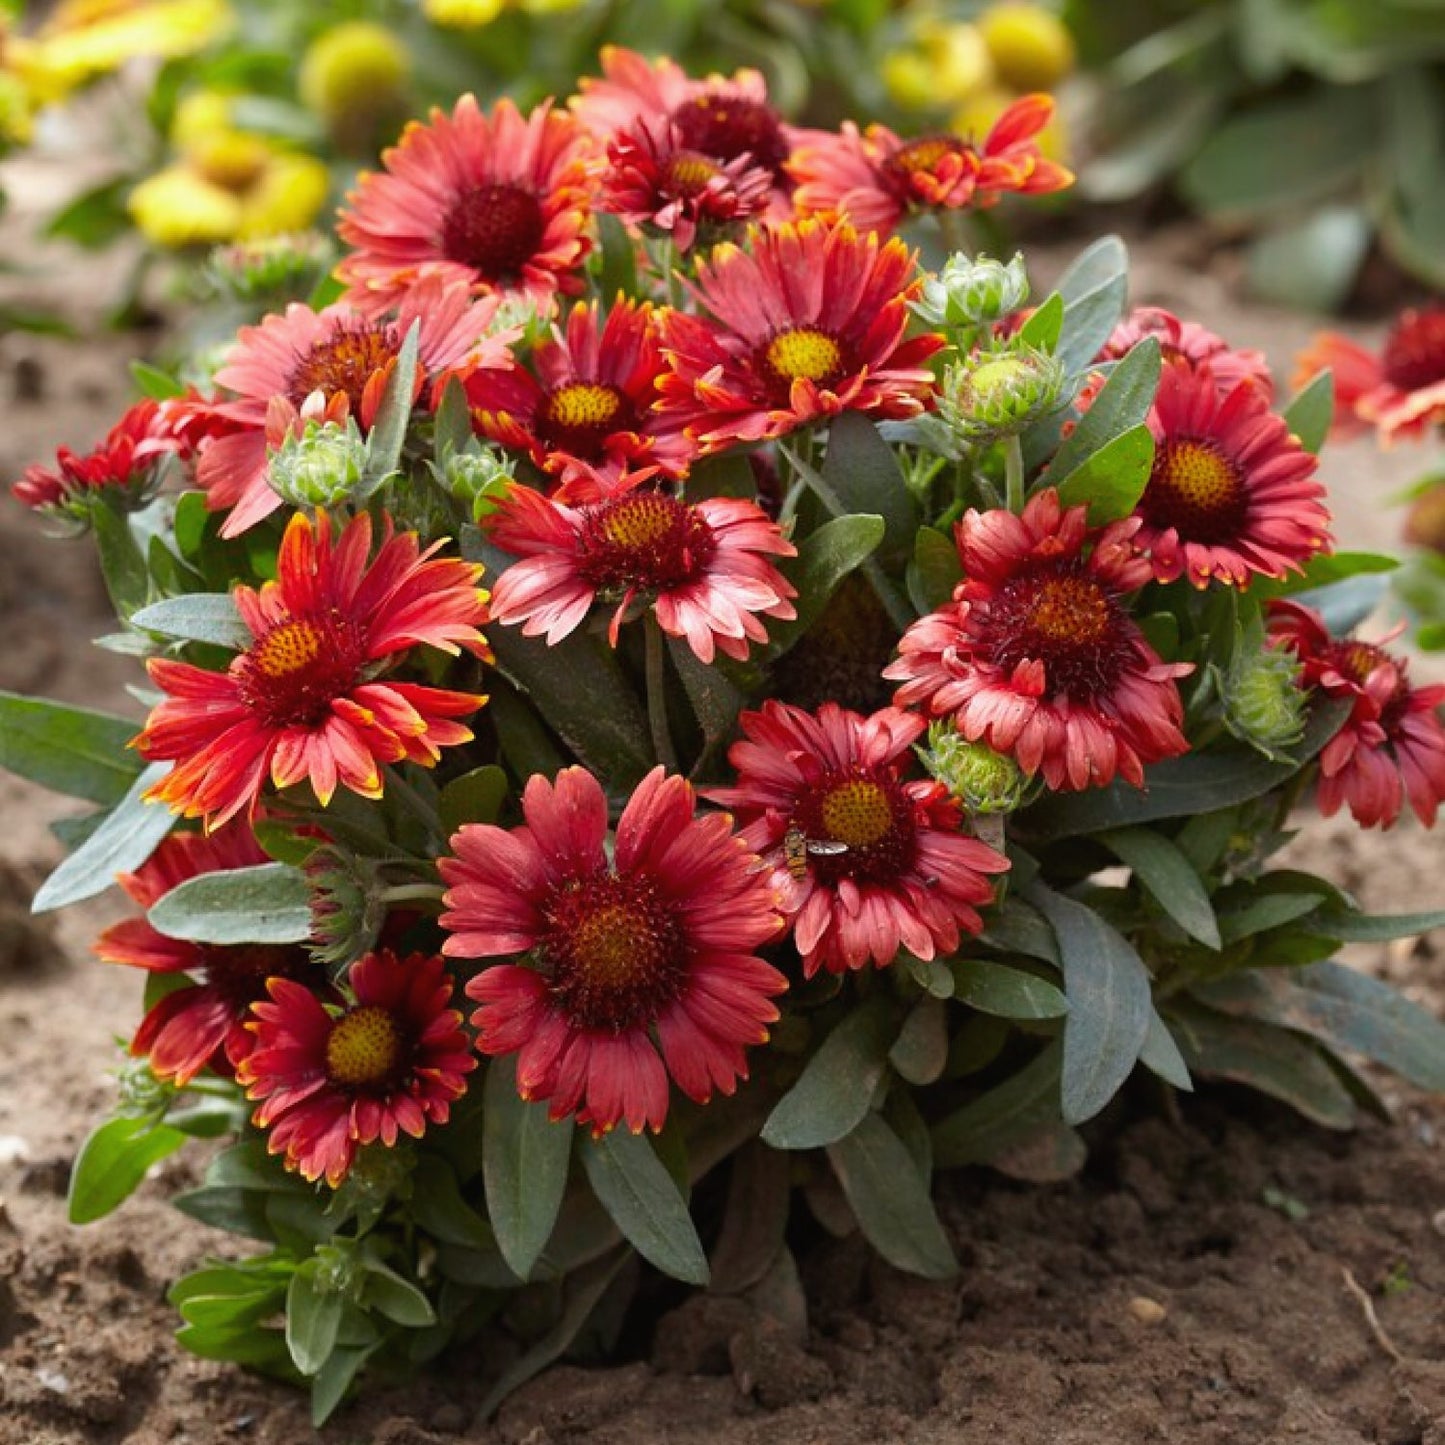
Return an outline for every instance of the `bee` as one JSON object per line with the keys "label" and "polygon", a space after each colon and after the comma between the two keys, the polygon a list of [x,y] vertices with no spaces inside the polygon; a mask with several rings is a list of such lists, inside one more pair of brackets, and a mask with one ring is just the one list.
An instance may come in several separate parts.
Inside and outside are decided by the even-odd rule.
{"label": "bee", "polygon": [[805,879],[808,869],[808,855],[835,856],[848,851],[848,845],[839,841],[810,839],[798,825],[791,824],[783,837],[784,862],[790,875],[796,880]]}

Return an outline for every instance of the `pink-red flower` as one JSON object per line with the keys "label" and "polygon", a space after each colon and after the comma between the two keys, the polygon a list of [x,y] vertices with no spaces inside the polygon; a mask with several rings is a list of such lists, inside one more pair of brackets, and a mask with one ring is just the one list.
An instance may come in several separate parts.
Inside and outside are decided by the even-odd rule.
{"label": "pink-red flower", "polygon": [[724,239],[743,223],[767,210],[774,197],[774,174],[744,154],[729,160],[715,159],[685,144],[681,127],[674,120],[642,118],[608,142],[608,165],[601,178],[598,210],[619,216],[625,223],[669,237],[680,251],[690,250],[700,235],[708,244]]}
{"label": "pink-red flower", "polygon": [[1150,646],[1127,610],[1124,597],[1151,579],[1150,565],[1132,545],[1141,522],[1137,516],[1090,532],[1084,506],[1063,508],[1054,489],[1032,497],[1020,517],[1002,509],[967,513],[955,532],[964,575],[952,601],[909,627],[885,676],[902,684],[894,698],[899,705],[921,704],[932,717],[951,716],[961,735],[1013,756],[1027,774],[1041,773],[1049,788],[1068,791],[1109,784],[1117,774],[1142,787],[1144,764],[1186,752],[1182,705],[1175,679],[1192,671],[1190,664],[1165,663]]}
{"label": "pink-red flower", "polygon": [[1295,385],[1301,387],[1327,367],[1333,374],[1336,430],[1347,436],[1372,426],[1386,446],[1398,437],[1417,438],[1428,428],[1445,422],[1445,304],[1436,303],[1402,312],[1378,353],[1335,332],[1322,332],[1298,358]]}
{"label": "pink-red flower", "polygon": [[999,116],[980,146],[955,134],[937,133],[906,140],[879,123],[862,130],[846,121],[838,133],[815,131],[804,134],[786,168],[798,184],[792,199],[798,214],[846,219],[861,230],[889,233],[913,210],[983,209],[996,203],[1004,193],[1039,194],[1060,190],[1073,183],[1072,172],[1041,155],[1035,139],[1053,114],[1053,99],[1045,94],[1023,95]]}
{"label": "pink-red flower", "polygon": [[575,293],[583,289],[579,271],[591,247],[587,229],[593,143],[571,116],[544,103],[524,117],[508,98],[498,101],[488,116],[472,95],[463,95],[449,115],[434,108],[427,123],[409,122],[398,144],[382,153],[383,172],[363,175],[338,223],[338,235],[354,249],[338,266],[336,275],[350,287],[348,298],[364,309],[386,308],[426,274],[463,282],[476,293],[500,292],[523,296],[545,311],[558,292]]}
{"label": "pink-red flower", "polygon": [[576,506],[517,485],[485,522],[496,545],[519,559],[501,573],[492,590],[492,619],[504,625],[523,624],[524,635],[544,635],[551,646],[577,629],[596,600],[616,604],[609,635],[615,647],[622,620],[635,601],[649,601],[664,633],[685,638],[699,660],[711,664],[717,649],[738,660],[746,658],[750,642],[765,643],[768,636],[760,617],[793,618],[795,590],[769,559],[795,555],[795,549],[756,504],[738,498],[714,497],[694,503],[647,487],[644,476],[632,475],[605,492],[592,489]]}
{"label": "pink-red flower", "polygon": [[308,782],[324,806],[339,784],[370,798],[383,792],[379,764],[407,760],[430,767],[443,747],[469,741],[473,733],[456,720],[481,707],[485,697],[392,679],[384,672],[419,646],[489,657],[478,626],[487,619],[479,566],[434,556],[440,541],[421,553],[415,534],[383,535],[376,557],[368,563],[373,531],[367,514],[357,516],[333,543],[330,521],[323,512],[314,525],[301,513],[292,518],[279,550],[277,581],[235,588],[232,599],[252,639],[222,674],[164,657],[149,660],[150,678],[168,695],[152,712],[136,744],[144,756],[177,764],[146,796],[188,817],[202,817],[211,831],[240,811],[252,811],[268,778],[278,789]]}
{"label": "pink-red flower", "polygon": [[[283,977],[323,988],[326,977],[303,947],[274,945],[209,945],[174,939],[160,933],[143,916],[123,920],[102,931],[93,948],[103,961],[138,967],[157,974],[188,975],[189,981],[162,996],[146,1014],[132,1040],[131,1053],[147,1056],[155,1076],[183,1086],[206,1067],[228,1074],[250,1052],[254,1040],[244,1024],[250,1005],[264,997],[267,978]],[[145,910],[182,883],[203,874],[252,866],[269,861],[248,829],[238,824],[208,836],[195,833],[172,833],[136,872],[119,875],[119,886]]]}
{"label": "pink-red flower", "polygon": [[334,1189],[347,1177],[359,1147],[378,1142],[392,1148],[402,1133],[420,1138],[428,1126],[446,1123],[452,1103],[466,1091],[466,1075],[477,1066],[458,1011],[449,1007],[455,988],[441,958],[414,954],[404,959],[386,950],[365,955],[349,969],[350,1005],[334,1005],[292,980],[276,977],[268,983],[269,998],[252,1006],[254,1045],[236,1071],[250,1099],[260,1101],[252,1120],[268,1132],[267,1148],[309,1181],[324,1179]]}
{"label": "pink-red flower", "polygon": [[1428,828],[1434,825],[1440,803],[1445,799],[1445,731],[1438,712],[1445,699],[1445,684],[1415,688],[1408,682],[1407,663],[1377,644],[1331,635],[1319,613],[1287,598],[1271,603],[1270,632],[1275,641],[1295,652],[1303,666],[1302,682],[1332,697],[1354,699],[1349,718],[1321,752],[1316,804],[1326,817],[1346,806],[1361,827],[1392,827],[1406,802]]}
{"label": "pink-red flower", "polygon": [[1332,547],[1329,512],[1323,504],[1324,486],[1316,479],[1317,457],[1305,450],[1253,381],[1246,379],[1224,392],[1207,364],[1196,367],[1177,360],[1165,365],[1148,421],[1157,446],[1150,478],[1136,511],[1142,522],[1134,542],[1149,554],[1156,579],[1168,582],[1184,577],[1199,588],[1215,580],[1246,587],[1254,574],[1278,578]]}
{"label": "pink-red flower", "polygon": [[1194,367],[1207,365],[1221,393],[1229,393],[1240,381],[1251,380],[1267,401],[1272,399],[1274,387],[1272,376],[1263,353],[1257,350],[1231,347],[1223,338],[1196,322],[1182,320],[1164,308],[1148,306],[1135,308],[1119,322],[1098,354],[1097,360],[1103,362],[1120,360],[1141,341],[1151,336],[1157,339],[1165,362],[1182,361]]}
{"label": "pink-red flower", "polygon": [[71,505],[81,505],[98,493],[125,493],[138,496],[146,491],[159,458],[179,448],[156,401],[145,399],[128,409],[97,447],[83,456],[66,447],[59,448],[53,468],[37,464],[27,467],[21,479],[11,485],[12,494],[21,503],[34,509],[63,510]]}
{"label": "pink-red flower", "polygon": [[524,452],[538,467],[565,482],[592,476],[614,482],[627,470],[646,464],[675,479],[685,473],[697,448],[675,427],[667,427],[651,408],[657,397],[657,380],[664,367],[655,312],[646,304],[620,298],[603,320],[595,302],[576,305],[564,328],[536,345],[526,366],[485,367],[472,373],[465,386],[476,426],[486,436],[506,447]]}
{"label": "pink-red flower", "polygon": [[523,793],[524,826],[513,829],[467,824],[451,839],[455,857],[438,860],[446,894],[444,953],[466,959],[530,955],[528,962],[492,965],[470,981],[466,992],[482,1006],[472,1015],[482,1053],[517,1056],[517,1085],[523,1097],[547,1099],[553,1119],[573,1114],[599,1134],[624,1121],[633,1132],[663,1127],[669,1105],[668,1075],[690,1099],[705,1103],[716,1089],[728,1095],[747,1074],[745,1048],[765,1041],[787,981],[755,953],[780,933],[781,921],[764,871],[722,813],[696,817],[694,791],[684,779],[655,770],[641,782],[621,814],[611,855],[605,848],[609,808],[602,787],[591,774],[577,767],[562,770],[554,783],[533,775]]}
{"label": "pink-red flower", "polygon": [[932,398],[935,377],[924,363],[945,344],[932,332],[908,340],[909,302],[917,293],[912,255],[900,241],[859,234],[851,226],[814,220],[749,231],[750,250],[724,243],[698,264],[697,297],[713,319],[672,311],[663,317],[663,346],[671,368],[660,380],[662,414],[685,428],[706,452],[773,438],[852,409],[887,419],[919,414]]}
{"label": "pink-red flower", "polygon": [[[961,832],[961,810],[939,782],[904,779],[913,744],[926,727],[922,717],[889,707],[867,717],[827,702],[815,714],[772,700],[739,719],[744,738],[731,747],[729,758],[737,774],[736,786],[709,790],[708,797],[736,811],[744,841],[772,865],[772,885],[782,899],[807,976],[822,968],[839,973],[872,963],[886,968],[904,948],[923,960],[955,952],[962,933],[976,934],[982,925],[976,908],[992,899],[991,875],[1006,871],[1008,862],[987,845]],[[789,835],[803,846],[807,866],[800,872],[789,856]],[[831,851],[808,853],[808,844],[821,844]]]}

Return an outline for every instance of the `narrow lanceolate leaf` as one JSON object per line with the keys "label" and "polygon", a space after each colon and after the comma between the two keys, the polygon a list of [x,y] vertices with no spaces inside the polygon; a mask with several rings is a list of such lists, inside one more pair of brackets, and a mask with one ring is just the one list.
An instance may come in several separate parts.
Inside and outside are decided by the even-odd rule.
{"label": "narrow lanceolate leaf", "polygon": [[229,593],[200,593],[166,599],[139,609],[129,618],[133,626],[173,639],[213,644],[233,650],[243,650],[253,640]]}
{"label": "narrow lanceolate leaf", "polygon": [[810,533],[799,545],[798,558],[785,561],[780,567],[798,592],[794,602],[797,618],[768,622],[769,657],[778,657],[801,638],[822,614],[834,591],[844,578],[867,561],[884,539],[884,519],[872,511],[833,518]]}
{"label": "narrow lanceolate leaf", "polygon": [[442,789],[438,801],[438,814],[444,835],[449,837],[466,823],[494,823],[509,787],[505,770],[494,764],[486,764],[455,778]]}
{"label": "narrow lanceolate leaf", "polygon": [[564,1194],[574,1128],[572,1119],[550,1122],[546,1104],[523,1101],[517,1089],[514,1057],[494,1059],[488,1066],[484,1090],[483,1139],[483,1170],[488,1212],[504,1261],[522,1281],[528,1278],[552,1232]]}
{"label": "narrow lanceolate leaf", "polygon": [[143,767],[143,760],[126,746],[138,730],[135,723],[116,716],[46,700],[0,691],[0,767],[56,792],[84,799],[104,807],[114,806],[124,796]]}
{"label": "narrow lanceolate leaf", "polygon": [[619,1229],[640,1254],[664,1273],[689,1284],[704,1286],[709,1282],[708,1264],[683,1196],[645,1137],[615,1130],[599,1138],[584,1138],[580,1154],[592,1189]]}
{"label": "narrow lanceolate leaf", "polygon": [[880,553],[883,561],[903,561],[911,551],[918,522],[917,508],[900,471],[897,456],[879,434],[875,425],[862,412],[846,411],[833,418],[829,426],[827,450],[820,476],[828,495],[823,500],[838,504],[835,514],[865,513],[881,515],[885,524],[885,536]]}
{"label": "narrow lanceolate leaf", "polygon": [[908,1149],[878,1113],[869,1111],[850,1134],[830,1145],[827,1152],[831,1165],[866,1238],[889,1263],[902,1270],[931,1279],[948,1279],[957,1272],[957,1261],[930,1198],[926,1180],[921,1176]]}
{"label": "narrow lanceolate leaf", "polygon": [[367,500],[399,466],[414,401],[418,363],[420,319],[408,330],[394,367],[384,389],[379,406],[368,435],[366,464],[357,492],[358,503]]}
{"label": "narrow lanceolate leaf", "polygon": [[709,665],[700,662],[685,638],[667,637],[668,654],[703,732],[705,751],[732,737],[738,716],[746,700],[742,692],[717,662]]}
{"label": "narrow lanceolate leaf", "polygon": [[1221,947],[1219,927],[1207,892],[1198,874],[1183,852],[1171,841],[1155,831],[1143,828],[1121,828],[1099,835],[1098,840],[1132,870],[1136,878],[1166,913],[1188,934],[1207,947],[1217,950]]}
{"label": "narrow lanceolate leaf", "polygon": [[153,927],[169,937],[214,945],[303,943],[309,939],[311,921],[308,884],[302,870],[277,862],[202,875],[187,880],[159,899],[146,916]]}
{"label": "narrow lanceolate leaf", "polygon": [[31,906],[36,913],[57,909],[94,896],[112,886],[118,873],[133,871],[146,861],[177,820],[164,805],[143,802],[142,795],[168,772],[170,763],[153,763],[140,774],[114,809],[86,840],[44,881]]}
{"label": "narrow lanceolate leaf", "polygon": [[133,1192],[153,1165],[180,1147],[188,1137],[183,1131],[152,1119],[121,1117],[109,1120],[92,1131],[79,1150],[73,1165],[68,1194],[68,1217],[74,1225],[92,1222],[111,1212]]}
{"label": "narrow lanceolate leaf", "polygon": [[1146,337],[1115,364],[1106,382],[1067,440],[1063,443],[1050,467],[1051,476],[1064,477],[1113,439],[1144,422],[1157,389],[1161,367],[1161,352],[1156,338]]}
{"label": "narrow lanceolate leaf", "polygon": [[1193,1084],[1187,1065],[1176,1041],[1168,1026],[1156,1010],[1151,1010],[1149,1025],[1139,1060],[1156,1075],[1177,1089],[1193,1092]]}
{"label": "narrow lanceolate leaf", "polygon": [[952,538],[935,527],[925,526],[919,528],[915,542],[914,557],[908,573],[909,598],[922,615],[936,609],[950,600],[955,588],[962,578],[962,567],[956,544]]}
{"label": "narrow lanceolate leaf", "polygon": [[286,1297],[286,1343],[293,1363],[303,1375],[311,1376],[318,1373],[336,1346],[344,1300],[339,1292],[319,1290],[316,1280],[318,1269],[315,1261],[306,1261],[292,1277]]}
{"label": "narrow lanceolate leaf", "polygon": [[1332,372],[1328,369],[1317,374],[1289,404],[1284,413],[1284,420],[1305,450],[1318,454],[1327,438],[1334,412],[1334,384]]}
{"label": "narrow lanceolate leaf", "polygon": [[984,1163],[1031,1138],[1048,1125],[1059,1122],[1059,1090],[1063,1043],[1055,1039],[1026,1066],[996,1087],[942,1119],[931,1129],[935,1167],[954,1167],[972,1163]]}
{"label": "narrow lanceolate leaf", "polygon": [[1116,236],[1101,237],[1080,253],[1058,282],[1058,291],[1065,303],[1063,327],[1055,354],[1070,376],[1082,371],[1092,362],[1124,313],[1127,297],[1128,254],[1123,242]]}
{"label": "narrow lanceolate leaf", "polygon": [[761,1131],[764,1142],[776,1148],[794,1150],[822,1147],[838,1140],[855,1128],[865,1113],[887,1065],[888,1052],[898,1032],[898,1014],[892,1001],[881,996],[870,999],[846,1018],[831,1033],[809,1061],[799,1079],[773,1110]]}
{"label": "narrow lanceolate leaf", "polygon": [[1052,983],[1024,970],[985,960],[964,959],[953,962],[956,999],[984,1013],[1011,1019],[1043,1019],[1064,1017],[1070,1006],[1063,993]]}
{"label": "narrow lanceolate leaf", "polygon": [[1090,525],[1097,526],[1130,516],[1148,484],[1154,459],[1155,443],[1150,429],[1141,423],[1117,435],[1083,460],[1066,475],[1061,475],[1058,482],[1060,500],[1065,506],[1088,505]]}
{"label": "narrow lanceolate leaf", "polygon": [[1027,345],[1053,354],[1059,340],[1065,313],[1063,297],[1054,291],[1031,314],[1020,329],[1019,338]]}
{"label": "narrow lanceolate leaf", "polygon": [[1303,925],[1307,931],[1344,942],[1378,942],[1417,936],[1445,926],[1445,909],[1394,915],[1370,915],[1339,908],[1320,909]]}
{"label": "narrow lanceolate leaf", "polygon": [[1061,1102],[1064,1121],[1075,1125],[1100,1113],[1131,1073],[1147,1035],[1152,1007],[1150,978],[1140,957],[1124,937],[1092,909],[1036,883],[1030,890],[1030,898],[1049,921],[1058,940],[1069,1012],[1064,1023]]}

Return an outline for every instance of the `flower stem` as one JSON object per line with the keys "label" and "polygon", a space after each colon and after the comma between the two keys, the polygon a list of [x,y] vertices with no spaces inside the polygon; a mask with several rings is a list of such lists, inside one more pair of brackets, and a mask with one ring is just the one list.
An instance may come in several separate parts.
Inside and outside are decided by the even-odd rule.
{"label": "flower stem", "polygon": [[395,885],[385,888],[380,895],[380,901],[387,904],[410,902],[427,902],[438,903],[443,899],[445,891],[441,885],[425,883]]}
{"label": "flower stem", "polygon": [[1016,515],[1023,511],[1025,499],[1024,463],[1020,438],[1016,435],[1011,435],[1003,439],[1005,467],[1005,506]]}
{"label": "flower stem", "polygon": [[667,720],[666,710],[664,640],[662,632],[654,613],[649,609],[644,622],[646,688],[649,725],[654,752],[657,759],[670,774],[679,771],[678,763]]}

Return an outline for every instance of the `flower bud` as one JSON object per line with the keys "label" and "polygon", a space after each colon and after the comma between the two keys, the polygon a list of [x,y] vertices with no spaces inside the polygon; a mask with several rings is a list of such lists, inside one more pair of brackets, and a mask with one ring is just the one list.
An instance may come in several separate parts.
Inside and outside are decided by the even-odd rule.
{"label": "flower bud", "polygon": [[269,475],[270,485],[289,504],[298,508],[329,508],[345,500],[360,483],[367,462],[367,446],[354,419],[348,417],[344,423],[307,421],[302,432],[288,434],[281,448],[270,453]]}
{"label": "flower bud", "polygon": [[152,1070],[148,1058],[126,1059],[117,1077],[119,1110],[122,1114],[141,1116],[161,1114],[177,1091],[173,1086],[157,1077]]}
{"label": "flower bud", "polygon": [[504,0],[422,0],[423,15],[431,22],[439,26],[457,29],[478,29],[492,23],[501,13],[504,8]]}
{"label": "flower bud", "polygon": [[380,882],[374,865],[331,844],[316,847],[304,864],[310,891],[311,928],[309,950],[315,961],[333,969],[361,957],[375,946],[386,918],[386,907],[381,898]]}
{"label": "flower bud", "polygon": [[324,121],[334,141],[342,148],[355,153],[367,149],[409,108],[410,55],[391,30],[370,21],[355,20],[335,25],[318,36],[303,56],[298,76],[298,90],[303,104]]}
{"label": "flower bud", "polygon": [[1235,736],[1276,762],[1288,760],[1285,751],[1302,738],[1306,719],[1306,693],[1300,686],[1301,664],[1289,650],[1263,645],[1261,634],[1257,628],[1242,638],[1226,672],[1221,676],[1216,668],[1213,673],[1221,696],[1225,726]]}
{"label": "flower bud", "polygon": [[473,443],[465,450],[454,452],[445,457],[440,468],[440,476],[444,489],[457,501],[468,507],[474,521],[480,521],[506,493],[514,481],[515,459],[498,449]]}
{"label": "flower bud", "polygon": [[1074,68],[1076,56],[1072,35],[1057,15],[1042,6],[1017,0],[991,6],[980,18],[978,25],[993,65],[1002,81],[1015,91],[1053,90]]}
{"label": "flower bud", "polygon": [[1019,807],[1029,780],[1012,757],[999,753],[982,743],[971,742],[958,733],[950,722],[941,721],[930,724],[927,747],[916,750],[924,768],[972,813],[993,814],[1010,812]]}
{"label": "flower bud", "polygon": [[1029,284],[1022,254],[1017,254],[1007,263],[981,255],[973,260],[957,252],[948,258],[941,271],[925,280],[919,299],[912,304],[913,311],[932,326],[975,327],[993,324],[1019,309],[1029,297]]}
{"label": "flower bud", "polygon": [[244,300],[281,295],[299,295],[310,290],[331,261],[332,251],[329,241],[318,231],[302,231],[221,246],[213,250],[206,265],[205,278],[217,295]]}
{"label": "flower bud", "polygon": [[1014,343],[1008,350],[978,353],[947,369],[937,410],[960,439],[977,444],[1017,434],[1057,407],[1063,382],[1063,368],[1056,359],[1036,348]]}

